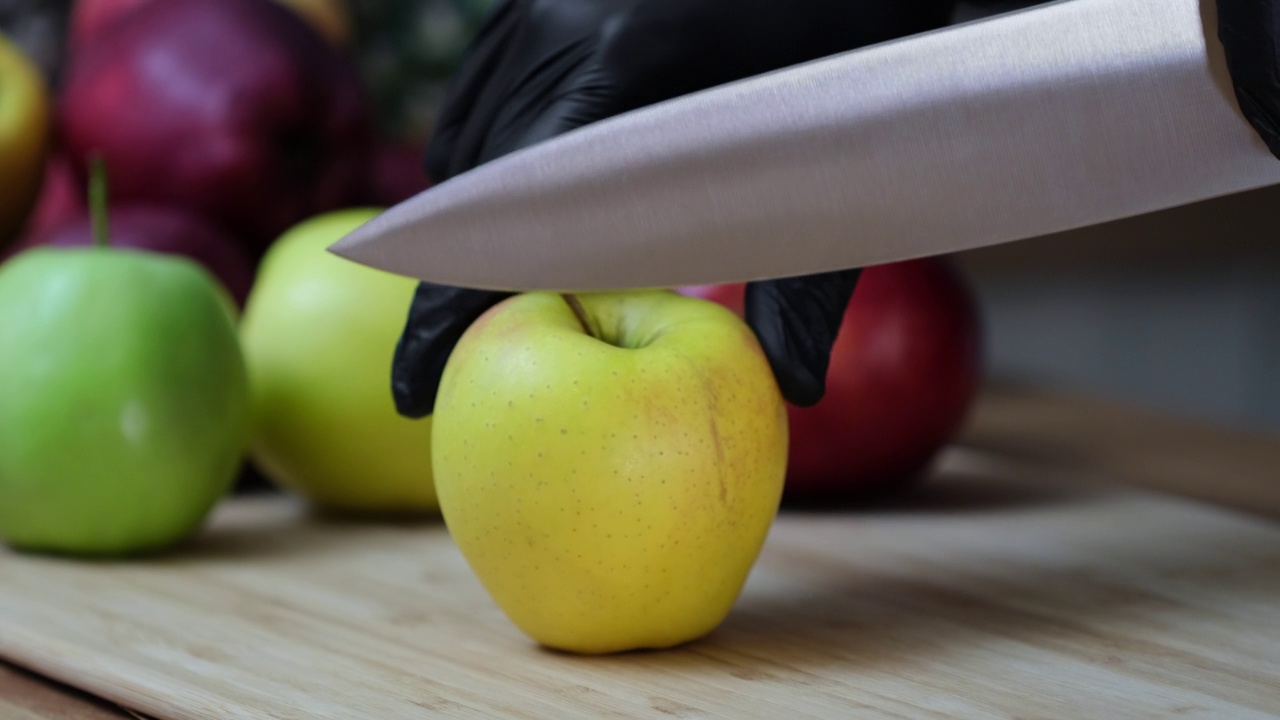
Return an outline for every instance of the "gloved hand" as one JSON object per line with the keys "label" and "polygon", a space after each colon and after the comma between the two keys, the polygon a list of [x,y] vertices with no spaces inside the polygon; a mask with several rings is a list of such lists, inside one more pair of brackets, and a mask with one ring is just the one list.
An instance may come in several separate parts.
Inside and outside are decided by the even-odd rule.
{"label": "gloved hand", "polygon": [[1280,160],[1280,0],[1217,0],[1218,35],[1223,46],[1236,97],[1243,114],[1273,154]]}
{"label": "gloved hand", "polygon": [[[508,153],[611,116],[699,90],[844,51],[945,26],[949,22],[956,0],[501,0],[479,32],[452,83],[427,154],[427,173],[437,183]],[[813,405],[823,396],[831,348],[860,273],[854,270],[752,283],[746,289],[746,320],[759,337],[786,400],[799,406]],[[393,395],[400,415],[419,418],[431,413],[444,365],[468,325],[507,294],[422,283],[417,290],[393,362]]]}

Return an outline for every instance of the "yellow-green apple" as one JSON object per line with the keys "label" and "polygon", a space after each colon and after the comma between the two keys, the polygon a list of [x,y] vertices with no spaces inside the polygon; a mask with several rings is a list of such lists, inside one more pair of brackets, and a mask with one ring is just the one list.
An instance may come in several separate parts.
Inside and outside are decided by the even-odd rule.
{"label": "yellow-green apple", "polygon": [[255,418],[252,457],[259,470],[276,484],[295,491],[323,509],[348,513],[434,514],[438,510],[431,466],[431,417],[413,421],[397,414],[391,392],[390,375],[394,352],[416,285],[413,280],[352,263],[328,252],[327,247],[378,213],[370,207],[330,212],[299,224],[274,243],[263,260],[242,317],[241,333],[250,372]]}
{"label": "yellow-green apple", "polygon": [[249,392],[230,298],[209,272],[189,258],[102,245],[73,248],[38,247],[22,253],[0,267],[0,505],[0,537],[13,546],[27,551],[93,555],[131,554],[162,549],[194,533],[234,480],[248,441]]}
{"label": "yellow-green apple", "polygon": [[560,296],[553,293],[520,294],[497,304],[469,327],[448,359],[435,405],[433,447],[436,484],[445,523],[468,563],[507,618],[544,646],[585,655],[668,647],[696,640],[716,628],[734,605],[775,516],[782,493],[787,451],[786,407],[768,363],[750,329],[732,313],[716,304],[664,290]]}
{"label": "yellow-green apple", "polygon": [[[982,371],[980,314],[975,296],[948,258],[926,258],[865,268],[847,310],[831,355],[825,397],[813,407],[788,406],[791,440],[786,496],[789,502],[863,502],[907,489],[922,479],[935,457],[958,432],[976,394]],[[720,302],[742,315],[744,285],[730,284],[684,289],[686,293]]]}
{"label": "yellow-green apple", "polygon": [[17,239],[35,202],[41,185],[49,142],[50,106],[47,85],[39,69],[25,53],[4,34],[0,32],[0,251]]}
{"label": "yellow-green apple", "polygon": [[194,210],[229,228],[256,253],[290,226],[317,213],[349,206],[359,195],[365,159],[374,131],[371,101],[353,59],[324,40],[293,11],[278,3],[261,0],[185,0],[148,3],[129,11],[75,50],[68,59],[59,102],[60,127],[67,152],[81,170],[90,153],[102,153],[112,171],[113,194],[118,201],[172,204]]}

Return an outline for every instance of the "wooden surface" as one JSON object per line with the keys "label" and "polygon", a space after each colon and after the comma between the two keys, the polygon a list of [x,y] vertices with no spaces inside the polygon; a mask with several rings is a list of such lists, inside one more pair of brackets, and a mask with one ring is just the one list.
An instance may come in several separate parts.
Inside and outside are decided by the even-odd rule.
{"label": "wooden surface", "polygon": [[1084,483],[1076,477],[987,456],[953,453],[941,475],[909,502],[871,512],[783,513],[734,613],[716,634],[680,650],[583,659],[539,650],[510,625],[485,595],[439,524],[385,526],[331,523],[309,518],[288,500],[233,501],[222,507],[209,531],[182,553],[149,561],[89,564],[0,554],[0,655],[161,719],[492,717],[936,717],[1139,718],[1168,716],[1245,719],[1280,716],[1280,524],[1184,500]]}
{"label": "wooden surface", "polygon": [[1204,424],[1093,397],[1064,394],[1007,385],[990,386],[975,407],[960,443],[967,447],[1091,477],[1099,482],[1148,488],[1280,520],[1280,437]]}
{"label": "wooden surface", "polygon": [[[1050,466],[1106,484],[1143,486],[1280,519],[1280,439],[1196,423],[1093,398],[1070,396],[1016,387],[994,387],[983,394],[963,438],[963,444],[1041,466]],[[136,717],[111,703],[0,662],[0,718],[23,720],[127,720]],[[962,511],[958,506],[980,504],[994,499],[973,485],[964,496],[938,486],[927,492],[918,507],[947,505],[952,513]]]}
{"label": "wooden surface", "polygon": [[117,720],[131,717],[127,712],[114,705],[64,685],[59,685],[8,664],[0,663],[0,717],[4,720]]}

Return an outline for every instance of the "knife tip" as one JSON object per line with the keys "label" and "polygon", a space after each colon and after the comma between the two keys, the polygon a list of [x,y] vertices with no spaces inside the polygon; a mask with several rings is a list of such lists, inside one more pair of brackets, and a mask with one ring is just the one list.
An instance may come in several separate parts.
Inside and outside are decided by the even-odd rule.
{"label": "knife tip", "polygon": [[347,260],[358,261],[355,256],[359,253],[353,252],[353,248],[358,247],[358,240],[354,238],[352,233],[348,233],[330,244],[326,248],[327,252]]}
{"label": "knife tip", "polygon": [[326,251],[335,256],[362,265],[379,269],[384,269],[375,265],[369,255],[370,243],[370,237],[377,234],[370,225],[376,217],[362,223],[326,246]]}

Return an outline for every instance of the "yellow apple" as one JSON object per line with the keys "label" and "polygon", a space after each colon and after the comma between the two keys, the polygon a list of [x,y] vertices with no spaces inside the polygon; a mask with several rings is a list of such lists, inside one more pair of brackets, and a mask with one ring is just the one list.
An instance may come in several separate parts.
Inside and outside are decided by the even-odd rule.
{"label": "yellow apple", "polygon": [[432,478],[430,450],[432,419],[410,420],[399,415],[394,407],[390,377],[393,355],[417,284],[414,280],[352,263],[327,251],[329,245],[378,213],[376,209],[359,208],[324,214],[300,223],[278,239],[264,257],[243,313],[241,336],[249,371],[254,413],[253,461],[270,480],[303,496],[322,509],[347,513],[403,514],[436,513],[438,507]]}
{"label": "yellow apple", "polygon": [[0,32],[0,189],[0,248],[5,247],[19,235],[36,199],[42,180],[49,142],[50,106],[47,85],[38,67],[4,34]]}
{"label": "yellow apple", "polygon": [[549,293],[519,294],[495,306],[468,329],[449,358],[437,398],[433,450],[436,486],[445,523],[467,562],[505,615],[526,634],[546,646],[583,655],[665,648],[694,640],[717,628],[735,603],[776,515],[784,482],[788,441],[785,404],[768,363],[749,327],[725,307],[665,290],[585,294],[576,298]]}

